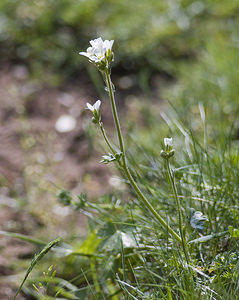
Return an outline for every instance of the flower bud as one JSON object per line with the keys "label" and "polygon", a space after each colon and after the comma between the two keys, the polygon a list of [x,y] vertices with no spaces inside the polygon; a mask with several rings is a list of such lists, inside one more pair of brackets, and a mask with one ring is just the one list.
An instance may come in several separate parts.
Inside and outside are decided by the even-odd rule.
{"label": "flower bud", "polygon": [[172,147],[173,143],[173,139],[171,138],[164,138],[164,140],[165,150],[161,150],[161,154],[160,152],[161,157],[165,158],[163,159],[168,159],[174,155],[175,151]]}

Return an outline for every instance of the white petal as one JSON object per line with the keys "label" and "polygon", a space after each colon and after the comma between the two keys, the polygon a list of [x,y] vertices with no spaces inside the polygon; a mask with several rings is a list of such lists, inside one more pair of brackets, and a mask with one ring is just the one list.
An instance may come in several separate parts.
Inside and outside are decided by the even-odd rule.
{"label": "white petal", "polygon": [[88,55],[89,54],[93,54],[94,52],[94,51],[93,47],[88,47],[87,50]]}
{"label": "white petal", "polygon": [[103,45],[103,41],[101,37],[98,38],[90,41],[90,43],[93,48],[98,48],[102,43]]}
{"label": "white petal", "polygon": [[99,101],[98,99],[94,105],[93,105],[96,110],[98,111],[100,107],[101,103],[100,99]]}
{"label": "white petal", "polygon": [[83,55],[87,57],[93,62],[97,63],[100,62],[105,59],[106,51],[111,50],[114,40],[108,41],[110,40],[107,40],[103,41],[101,37],[98,38],[90,41],[91,47],[89,47],[87,48],[87,52],[80,52],[79,54]]}
{"label": "white petal", "polygon": [[89,57],[89,53],[85,52],[79,52],[79,54],[84,56]]}
{"label": "white petal", "polygon": [[91,111],[93,112],[94,111],[94,107],[92,105],[88,103],[86,103],[87,108]]}
{"label": "white petal", "polygon": [[107,51],[108,50],[110,49],[110,51],[113,45],[114,41],[115,40],[108,41],[110,40],[105,40],[104,43],[104,47]]}
{"label": "white petal", "polygon": [[172,146],[173,142],[173,139],[171,138],[164,138],[164,142],[165,146]]}

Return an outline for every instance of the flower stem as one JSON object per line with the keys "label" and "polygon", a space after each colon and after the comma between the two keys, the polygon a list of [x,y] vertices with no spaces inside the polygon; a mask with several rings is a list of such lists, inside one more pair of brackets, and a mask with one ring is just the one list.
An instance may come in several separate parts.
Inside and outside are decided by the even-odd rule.
{"label": "flower stem", "polygon": [[115,124],[117,132],[120,148],[120,149],[122,153],[124,161],[125,159],[125,152],[124,143],[121,131],[118,115],[117,111],[116,106],[112,84],[110,76],[109,71],[107,71],[105,72],[106,78],[106,82],[110,98],[111,102],[111,106],[113,114]]}
{"label": "flower stem", "polygon": [[126,166],[124,166],[124,170],[131,184],[135,191],[141,199],[145,205],[155,217],[164,228],[170,233],[171,233],[178,242],[182,243],[182,241],[179,235],[167,224],[154,208],[149,202],[140,189],[133,178],[128,167]]}
{"label": "flower stem", "polygon": [[183,228],[182,224],[183,224],[182,216],[180,203],[175,183],[173,174],[172,173],[170,164],[169,159],[166,159],[167,163],[167,169],[173,191],[177,206],[178,214],[179,228],[182,244],[183,249],[187,263],[188,265],[189,263],[189,257],[187,245],[185,239],[183,232]]}
{"label": "flower stem", "polygon": [[125,150],[123,138],[121,131],[118,115],[117,111],[116,106],[112,84],[109,71],[105,71],[106,84],[107,84],[108,91],[111,103],[111,106],[118,137],[121,153],[122,151],[122,168],[123,168],[128,179],[131,185],[134,189],[137,194],[144,204],[159,222],[176,240],[182,244],[182,239],[163,219],[154,208],[147,199],[142,192],[136,183],[127,165],[126,155]]}
{"label": "flower stem", "polygon": [[98,123],[98,124],[100,128],[100,129],[105,141],[109,148],[115,156],[116,152],[110,143],[108,139],[103,126],[101,122]]}

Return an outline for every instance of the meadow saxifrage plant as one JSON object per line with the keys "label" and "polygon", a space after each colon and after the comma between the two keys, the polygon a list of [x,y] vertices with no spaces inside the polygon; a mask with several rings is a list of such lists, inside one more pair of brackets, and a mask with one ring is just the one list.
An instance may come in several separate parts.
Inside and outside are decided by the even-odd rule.
{"label": "meadow saxifrage plant", "polygon": [[170,163],[170,158],[174,155],[175,151],[173,148],[173,139],[171,138],[164,138],[164,142],[165,150],[161,150],[161,155],[166,161],[166,165],[167,171],[170,181],[174,196],[177,206],[178,215],[179,229],[182,242],[182,245],[186,260],[189,265],[189,257],[187,245],[185,238],[185,236],[183,230],[183,221],[180,202],[178,195],[174,177]]}
{"label": "meadow saxifrage plant", "polygon": [[[93,116],[93,122],[98,125],[100,129],[104,139],[109,148],[111,152],[103,156],[103,160],[101,162],[105,163],[109,163],[113,161],[117,162],[123,170],[130,184],[134,190],[138,197],[166,231],[170,233],[184,248],[182,237],[179,236],[167,223],[155,209],[151,204],[138,186],[134,179],[128,166],[126,155],[125,147],[120,125],[114,94],[114,88],[113,84],[111,80],[111,64],[114,59],[114,55],[112,49],[114,41],[112,39],[111,41],[107,40],[103,41],[101,37],[90,41],[91,46],[84,52],[79,52],[79,54],[87,57],[91,63],[95,65],[101,73],[106,84],[108,94],[110,99],[112,112],[119,144],[119,150],[115,149],[112,145],[107,136],[102,123],[100,115],[100,105],[101,103],[99,99],[93,106],[88,103],[87,108],[92,112]],[[169,148],[171,142],[169,138],[167,141]]]}

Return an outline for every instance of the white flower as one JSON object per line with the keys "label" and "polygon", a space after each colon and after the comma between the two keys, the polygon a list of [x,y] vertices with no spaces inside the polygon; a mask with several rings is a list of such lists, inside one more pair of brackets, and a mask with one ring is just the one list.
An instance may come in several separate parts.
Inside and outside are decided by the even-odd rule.
{"label": "white flower", "polygon": [[164,143],[165,147],[172,147],[173,145],[173,139],[171,138],[164,138]]}
{"label": "white flower", "polygon": [[92,105],[88,103],[86,103],[87,107],[87,109],[89,109],[92,113],[97,112],[99,112],[100,107],[101,103],[100,99],[99,101],[98,99],[95,104]]}
{"label": "white flower", "polygon": [[101,119],[100,110],[101,101],[99,100],[97,100],[95,104],[92,105],[88,103],[86,103],[87,107],[87,109],[88,109],[92,112],[93,116],[92,121],[97,124],[98,123],[99,123]]}
{"label": "white flower", "polygon": [[101,37],[98,38],[90,41],[91,47],[87,48],[86,52],[79,52],[79,54],[85,56],[89,58],[89,60],[95,63],[99,63],[100,62],[106,58],[111,54],[111,50],[114,42],[114,40],[108,41],[110,40],[107,40],[103,41]]}

